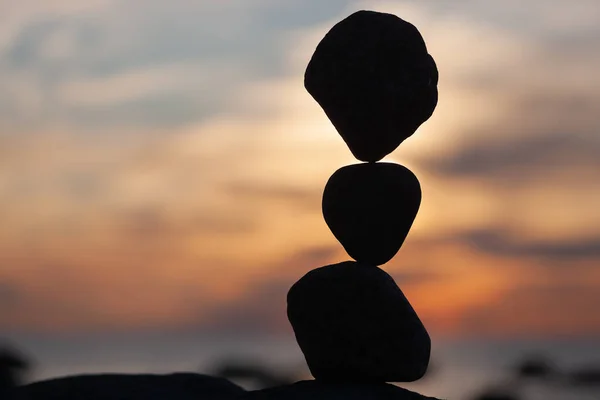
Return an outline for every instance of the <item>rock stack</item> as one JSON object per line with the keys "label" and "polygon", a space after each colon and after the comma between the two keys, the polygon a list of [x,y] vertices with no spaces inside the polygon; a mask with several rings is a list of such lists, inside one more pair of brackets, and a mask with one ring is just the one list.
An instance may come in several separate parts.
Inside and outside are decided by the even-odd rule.
{"label": "rock stack", "polygon": [[324,218],[331,231],[353,260],[312,270],[293,285],[288,294],[288,317],[315,381],[312,385],[379,385],[388,382],[410,382],[421,378],[427,370],[430,354],[430,337],[407,299],[392,278],[379,267],[393,258],[402,245],[418,212],[421,200],[420,182],[408,168],[397,164],[377,162],[394,150],[431,116],[437,104],[437,68],[418,30],[411,24],[394,15],[368,11],[359,11],[335,25],[320,42],[308,65],[305,75],[305,87],[323,109],[355,157],[363,163],[342,167],[331,176],[325,187],[322,204]]}
{"label": "rock stack", "polygon": [[347,252],[355,260],[313,269],[293,285],[288,294],[288,316],[314,379],[263,390],[246,391],[223,379],[196,374],[179,374],[164,376],[136,375],[102,375],[71,377],[40,382],[22,387],[17,391],[18,399],[72,398],[77,399],[182,399],[195,398],[229,400],[316,400],[357,399],[421,400],[426,397],[386,383],[415,381],[426,373],[430,355],[430,337],[407,299],[392,277],[378,267],[393,258],[402,245],[418,212],[421,200],[420,184],[414,174],[404,166],[378,162],[397,147],[431,116],[437,104],[437,69],[418,30],[412,25],[393,15],[361,10],[335,25],[319,44],[306,70],[305,87],[321,106],[356,158],[364,163],[344,167],[335,172],[326,184],[322,205],[326,223]]}

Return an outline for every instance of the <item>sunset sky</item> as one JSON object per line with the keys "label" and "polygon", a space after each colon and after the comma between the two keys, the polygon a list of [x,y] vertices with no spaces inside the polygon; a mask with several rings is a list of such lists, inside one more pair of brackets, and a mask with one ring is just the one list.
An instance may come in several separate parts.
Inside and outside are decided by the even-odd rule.
{"label": "sunset sky", "polygon": [[514,337],[600,334],[600,33],[599,0],[512,0],[328,1],[57,0],[0,0],[0,333],[60,334],[133,331],[262,332],[289,334],[284,298],[290,285],[310,269],[349,259],[321,219],[321,194],[326,181],[337,168],[356,162],[322,110],[303,88],[303,72],[317,43],[334,24],[360,8],[394,13],[418,27],[438,65],[440,102],[432,118],[386,159],[406,165],[419,177],[423,191],[422,207],[402,250],[383,268],[394,276],[434,337]]}

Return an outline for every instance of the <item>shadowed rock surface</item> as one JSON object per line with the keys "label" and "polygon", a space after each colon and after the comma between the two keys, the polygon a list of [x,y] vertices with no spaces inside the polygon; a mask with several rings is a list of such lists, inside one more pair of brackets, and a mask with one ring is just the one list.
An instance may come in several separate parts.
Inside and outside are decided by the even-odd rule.
{"label": "shadowed rock surface", "polygon": [[416,27],[394,15],[370,11],[360,11],[351,15],[334,26],[319,43],[306,69],[304,83],[306,89],[321,106],[356,158],[363,161],[375,162],[382,159],[416,131],[421,124],[430,118],[437,104],[438,96],[437,86],[438,74],[435,62],[428,53],[424,40]]}
{"label": "shadowed rock surface", "polygon": [[0,399],[8,398],[9,393],[13,391],[14,388],[22,383],[24,373],[29,369],[30,365],[29,361],[21,354],[12,348],[0,348]]}
{"label": "shadowed rock surface", "polygon": [[430,357],[430,339],[428,333],[410,304],[391,276],[379,268],[349,261],[316,269],[309,272],[291,287],[287,299],[287,312],[299,345],[305,356],[309,369],[316,379],[325,382],[375,383],[416,381],[426,373]]}
{"label": "shadowed rock surface", "polygon": [[81,400],[160,400],[168,399],[179,400],[221,400],[234,399],[246,392],[242,388],[225,379],[205,375],[190,373],[176,373],[168,375],[162,375],[142,374],[138,375],[116,374],[80,375],[42,381],[23,386],[17,389],[15,400],[62,400],[66,399]]}
{"label": "shadowed rock surface", "polygon": [[315,381],[303,381],[290,385],[257,391],[247,392],[244,396],[244,400],[336,400],[362,400],[366,399],[373,400],[437,400],[430,397],[426,397],[414,392],[392,385],[383,383],[375,384],[345,383],[346,384],[326,383]]}
{"label": "shadowed rock surface", "polygon": [[391,163],[363,163],[343,167],[336,171],[330,178],[326,185],[323,196],[322,209],[325,221],[332,232],[350,256],[356,261],[371,265],[381,265],[392,259],[402,245],[414,221],[421,203],[421,189],[418,179],[410,170],[400,165]]}

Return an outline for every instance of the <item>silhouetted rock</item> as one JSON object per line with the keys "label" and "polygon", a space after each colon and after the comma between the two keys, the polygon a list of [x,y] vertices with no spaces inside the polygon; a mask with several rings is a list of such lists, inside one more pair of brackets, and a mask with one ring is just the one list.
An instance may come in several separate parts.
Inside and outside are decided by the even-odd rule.
{"label": "silhouetted rock", "polygon": [[600,367],[590,367],[586,368],[581,368],[577,370],[571,372],[567,375],[567,379],[570,384],[578,386],[600,386]]}
{"label": "silhouetted rock", "polygon": [[325,220],[332,232],[352,258],[359,262],[374,265],[381,265],[392,259],[404,242],[419,209],[421,200],[421,191],[419,181],[411,171],[401,165],[390,163],[363,163],[343,167],[335,172],[328,181],[323,194],[322,209]]}
{"label": "silhouetted rock", "polygon": [[17,389],[17,400],[65,400],[164,400],[224,400],[237,398],[246,391],[226,379],[191,373],[178,373],[168,375],[160,375],[144,374],[138,375],[116,374],[80,375],[42,381],[23,386]]}
{"label": "silhouetted rock", "polygon": [[533,356],[525,359],[519,364],[516,367],[516,373],[518,377],[523,378],[534,378],[538,379],[543,378],[547,378],[555,374],[555,369],[550,361],[540,356]]}
{"label": "silhouetted rock", "polygon": [[414,381],[422,377],[426,372],[430,356],[430,338],[414,310],[391,276],[379,268],[350,261],[315,269],[308,273],[292,286],[288,294],[287,312],[299,345],[305,356],[309,369],[315,378],[324,382],[366,382],[373,383]]}
{"label": "silhouetted rock", "polygon": [[8,398],[8,393],[13,391],[11,390],[24,382],[22,377],[29,367],[29,363],[22,354],[18,353],[16,350],[7,348],[0,348],[0,399]]}
{"label": "silhouetted rock", "polygon": [[487,391],[477,396],[472,400],[520,400],[520,398],[514,394],[509,392],[496,390],[492,391]]}
{"label": "silhouetted rock", "polygon": [[334,26],[319,43],[306,69],[304,83],[307,90],[321,106],[356,158],[363,161],[376,162],[391,152],[403,141],[414,133],[432,114],[437,104],[438,94],[437,90],[438,74],[434,60],[428,53],[425,43],[417,28],[394,15],[369,11],[358,11]]}
{"label": "silhouetted rock", "polygon": [[435,400],[434,398],[426,397],[419,394],[393,385],[382,383],[376,384],[354,383],[328,383],[317,381],[303,381],[293,384],[280,387],[246,393],[243,398],[245,400],[363,400],[367,399],[372,400]]}

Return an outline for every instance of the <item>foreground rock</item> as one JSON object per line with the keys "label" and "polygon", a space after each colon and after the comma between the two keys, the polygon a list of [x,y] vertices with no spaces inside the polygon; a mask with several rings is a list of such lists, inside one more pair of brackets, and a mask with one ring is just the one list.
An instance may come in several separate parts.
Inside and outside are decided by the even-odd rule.
{"label": "foreground rock", "polygon": [[22,354],[11,348],[6,348],[0,347],[0,399],[8,398],[10,393],[12,393],[15,388],[22,383],[24,373],[29,369],[30,364]]}
{"label": "foreground rock", "polygon": [[251,392],[247,392],[244,396],[244,400],[363,400],[367,399],[372,400],[436,400],[402,388],[388,384],[334,383],[327,383],[315,381],[302,381],[297,383],[280,387]]}
{"label": "foreground rock", "polygon": [[430,118],[437,104],[438,96],[437,86],[438,76],[436,64],[428,53],[424,40],[416,27],[394,15],[369,11],[359,11],[335,25],[319,43],[306,69],[304,85],[307,90],[320,105],[357,159],[372,162],[380,160],[416,131],[421,124]]}
{"label": "foreground rock", "polygon": [[14,392],[14,400],[156,400],[222,400],[235,399],[245,393],[243,389],[226,379],[192,373],[178,373],[167,375],[161,375],[143,374],[139,375],[117,374],[83,375],[60,378],[37,382],[20,387]]}
{"label": "foreground rock", "polygon": [[577,370],[569,372],[567,375],[567,381],[571,384],[575,386],[579,386],[583,387],[587,386],[592,387],[600,387],[600,366],[593,366],[586,368],[581,368]]}
{"label": "foreground rock", "polygon": [[515,394],[510,391],[495,390],[491,390],[480,394],[476,396],[473,400],[519,400],[522,398]]}
{"label": "foreground rock", "polygon": [[364,163],[344,167],[336,171],[330,178],[324,190],[322,208],[324,217],[328,226],[350,256],[356,261],[371,265],[381,265],[392,259],[402,245],[413,223],[419,209],[421,200],[421,191],[419,181],[411,171],[401,165],[390,163]]}
{"label": "foreground rock", "polygon": [[533,355],[524,359],[515,366],[515,375],[521,379],[549,379],[555,377],[557,373],[556,369],[552,362],[544,357],[539,355]]}
{"label": "foreground rock", "polygon": [[321,382],[358,383],[410,382],[421,378],[426,372],[430,357],[430,337],[410,304],[391,276],[377,267],[364,265],[349,261],[312,270],[293,285],[288,294],[288,317],[292,325],[298,342],[313,376]]}

